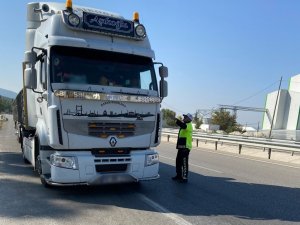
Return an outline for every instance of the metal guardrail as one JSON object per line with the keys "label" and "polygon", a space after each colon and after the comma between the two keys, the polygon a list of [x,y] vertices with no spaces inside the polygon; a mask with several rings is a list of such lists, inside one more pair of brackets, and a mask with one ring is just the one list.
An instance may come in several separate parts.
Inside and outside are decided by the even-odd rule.
{"label": "metal guardrail", "polygon": [[[219,149],[218,148],[218,144],[221,143],[227,143],[234,144],[238,145],[239,153],[240,154],[241,154],[242,146],[260,147],[266,149],[267,147],[268,151],[268,156],[269,160],[271,157],[272,149],[273,149],[290,152],[294,155],[294,152],[300,152],[300,144],[296,142],[292,141],[281,140],[275,139],[258,138],[246,137],[226,135],[204,134],[198,134],[194,133],[193,136],[193,141],[196,140],[196,144],[197,148],[199,145],[199,141],[202,140],[212,142],[216,143],[215,144],[215,150]],[[162,133],[163,135],[167,136],[167,137],[168,142],[170,137],[177,137],[178,133],[178,131],[169,129],[164,129]]]}
{"label": "metal guardrail", "polygon": [[[294,141],[296,140],[280,139],[272,137],[271,138],[261,137],[248,136],[240,135],[228,134],[210,133],[205,133],[197,131],[193,131],[193,134],[198,135],[204,135],[218,137],[231,137],[247,139],[256,140],[263,140],[270,141],[270,140],[278,142],[294,144],[299,144],[300,146],[300,142]],[[163,128],[163,132],[165,132],[178,133],[179,129],[173,128]]]}

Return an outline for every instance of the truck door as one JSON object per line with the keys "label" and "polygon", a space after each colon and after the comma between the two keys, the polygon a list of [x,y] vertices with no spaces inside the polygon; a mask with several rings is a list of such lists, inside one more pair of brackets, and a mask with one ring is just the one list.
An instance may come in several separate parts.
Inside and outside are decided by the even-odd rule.
{"label": "truck door", "polygon": [[48,84],[47,67],[48,63],[47,62],[47,56],[44,56],[40,62],[38,64],[38,71],[39,77],[38,75],[39,82],[38,80],[39,85],[41,88],[40,89],[42,93],[38,99],[36,100],[38,101],[37,106],[37,112],[38,118],[41,118],[45,123],[46,127],[48,127],[47,120],[46,118],[48,118],[48,111],[47,113],[48,107]]}

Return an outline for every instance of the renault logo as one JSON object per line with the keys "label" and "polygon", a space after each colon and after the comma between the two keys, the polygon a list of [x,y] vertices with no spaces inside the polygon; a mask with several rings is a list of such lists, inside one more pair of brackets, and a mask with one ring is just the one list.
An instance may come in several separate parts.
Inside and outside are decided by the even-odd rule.
{"label": "renault logo", "polygon": [[115,137],[112,137],[109,142],[112,147],[116,147],[115,146],[117,143],[117,141]]}

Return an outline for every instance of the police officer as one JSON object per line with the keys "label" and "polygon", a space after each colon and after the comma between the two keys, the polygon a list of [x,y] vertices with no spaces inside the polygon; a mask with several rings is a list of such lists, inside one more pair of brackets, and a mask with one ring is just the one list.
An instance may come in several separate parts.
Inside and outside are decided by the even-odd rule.
{"label": "police officer", "polygon": [[180,128],[178,135],[177,145],[176,147],[178,150],[176,160],[176,170],[177,176],[171,178],[174,180],[176,180],[182,183],[186,183],[188,180],[188,160],[190,151],[192,148],[192,134],[193,130],[191,122],[193,120],[193,116],[192,115],[188,113],[183,115],[183,121],[180,120],[176,118],[176,123]]}

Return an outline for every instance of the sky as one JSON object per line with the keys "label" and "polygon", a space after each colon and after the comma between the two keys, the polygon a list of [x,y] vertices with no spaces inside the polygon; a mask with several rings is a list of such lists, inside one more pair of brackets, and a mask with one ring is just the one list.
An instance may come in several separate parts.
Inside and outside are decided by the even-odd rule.
{"label": "sky", "polygon": [[[208,109],[217,108],[219,104],[234,104],[239,106],[264,107],[266,94],[278,89],[280,77],[283,77],[282,88],[287,90],[289,78],[300,73],[300,0],[184,0],[99,0],[95,1],[73,0],[73,4],[92,7],[118,13],[130,20],[134,11],[138,11],[140,15],[140,22],[144,24],[153,49],[156,55],[155,61],[162,62],[169,68],[169,75],[167,79],[169,86],[169,96],[163,100],[162,107],[174,110],[177,114],[188,113],[195,113],[197,109]],[[24,56],[26,20],[26,4],[32,1],[20,0],[1,1],[0,16],[1,25],[0,60],[0,87],[17,92],[22,88],[21,62]],[[258,123],[262,121],[263,113],[249,112],[238,112],[238,122],[256,127]]]}

